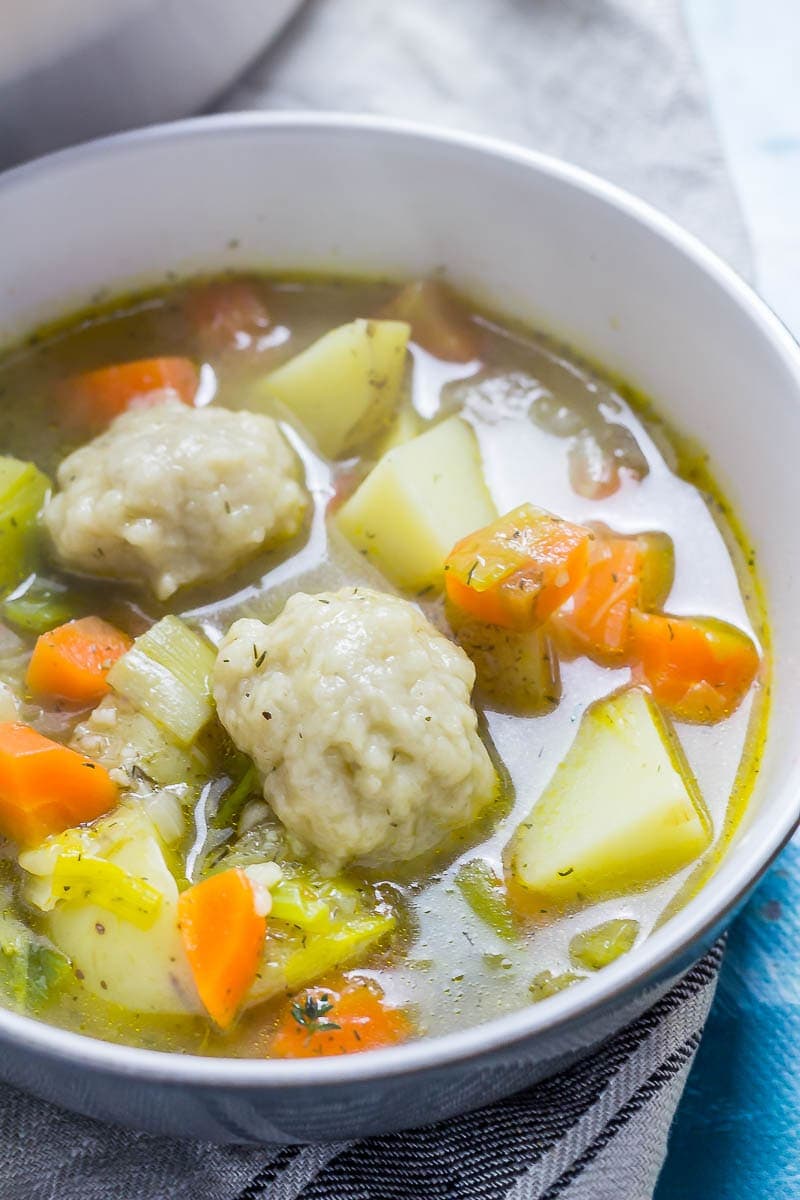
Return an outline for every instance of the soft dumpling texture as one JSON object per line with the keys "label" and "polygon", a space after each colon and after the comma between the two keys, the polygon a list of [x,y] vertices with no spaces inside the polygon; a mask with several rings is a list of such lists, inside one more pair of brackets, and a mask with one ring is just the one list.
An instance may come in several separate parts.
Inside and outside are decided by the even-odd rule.
{"label": "soft dumpling texture", "polygon": [[215,408],[194,409],[171,399],[154,407],[133,409],[116,418],[106,432],[68,456],[57,470],[58,491],[45,506],[44,519],[58,559],[66,568],[93,575],[149,583],[159,599],[166,599],[182,586],[221,576],[263,548],[293,536],[299,530],[308,503],[297,460],[274,420],[261,415]]}
{"label": "soft dumpling texture", "polygon": [[264,778],[264,795],[288,830],[331,871],[351,862],[374,866],[403,861],[436,847],[452,832],[473,822],[496,794],[496,772],[477,731],[477,717],[470,700],[476,672],[464,652],[435,630],[414,605],[402,599],[358,587],[315,595],[296,593],[270,626],[253,619],[238,620],[220,646],[213,684],[219,716],[237,746],[252,757]]}

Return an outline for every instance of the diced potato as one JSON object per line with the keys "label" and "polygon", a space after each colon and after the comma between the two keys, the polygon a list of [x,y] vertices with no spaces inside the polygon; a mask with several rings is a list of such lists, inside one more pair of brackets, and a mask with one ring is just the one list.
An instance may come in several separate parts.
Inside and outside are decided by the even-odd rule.
{"label": "diced potato", "polygon": [[[30,902],[46,911],[45,928],[53,943],[71,958],[76,971],[80,971],[87,990],[130,1011],[169,1014],[201,1011],[177,927],[178,886],[167,866],[159,838],[151,821],[142,812],[121,808],[89,827],[69,830],[20,855],[20,864],[31,876],[25,891]],[[91,873],[86,871],[86,886],[71,888],[66,898],[54,894],[54,880],[65,855],[73,860],[78,851],[88,862],[99,859],[116,867],[146,894],[153,891],[161,898],[154,910],[140,919],[126,905],[117,905],[115,894],[107,890],[105,877],[98,872],[97,887],[92,886]]]}
{"label": "diced potato", "polygon": [[630,918],[615,918],[576,934],[571,940],[569,948],[571,960],[579,965],[592,970],[598,970],[610,964],[633,947],[639,932],[639,922]]}
{"label": "diced potato", "polygon": [[710,845],[712,829],[695,781],[676,736],[647,693],[635,687],[599,702],[587,710],[572,746],[530,814],[513,836],[508,855],[512,880],[540,905],[577,906],[605,897],[626,894],[667,877],[698,858]]}
{"label": "diced potato", "polygon": [[338,526],[358,550],[366,554],[385,575],[399,587],[417,591],[442,585],[444,560],[457,540],[494,519],[497,513],[483,477],[478,445],[473,430],[458,417],[452,417],[387,454],[337,513]]}
{"label": "diced potato", "polygon": [[256,392],[256,399],[274,398],[291,410],[309,432],[324,455],[335,458],[351,452],[387,423],[398,400],[403,379],[410,326],[404,321],[359,319],[331,331],[261,381]]}
{"label": "diced potato", "polygon": [[375,457],[381,458],[391,450],[417,437],[422,431],[422,419],[409,401],[401,405],[386,433],[381,439]]}
{"label": "diced potato", "polygon": [[549,637],[542,629],[523,632],[490,625],[468,618],[455,605],[447,605],[447,615],[456,639],[476,667],[476,689],[480,699],[501,710],[519,714],[545,713],[556,707],[562,694],[558,660]]}

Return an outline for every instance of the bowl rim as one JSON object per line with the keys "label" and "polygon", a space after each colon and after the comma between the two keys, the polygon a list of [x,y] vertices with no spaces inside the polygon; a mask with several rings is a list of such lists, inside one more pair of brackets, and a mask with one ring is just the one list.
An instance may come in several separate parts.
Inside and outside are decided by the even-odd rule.
{"label": "bowl rim", "polygon": [[[800,789],[785,786],[789,801],[771,821],[754,821],[733,865],[729,854],[702,889],[629,957],[622,958],[593,977],[542,1002],[465,1029],[359,1055],[297,1060],[215,1058],[132,1047],[67,1030],[0,1008],[0,1038],[50,1058],[145,1082],[215,1088],[251,1089],[328,1087],[387,1079],[455,1065],[466,1060],[510,1051],[514,1045],[603,1013],[634,992],[676,973],[694,949],[707,942],[760,878],[800,824]],[[153,143],[202,141],[250,131],[255,138],[285,131],[353,137],[372,135],[384,139],[445,145],[483,162],[499,161],[520,166],[592,196],[647,229],[716,283],[756,325],[795,382],[800,403],[800,346],[770,308],[737,273],[693,235],[645,201],[594,174],[568,162],[494,137],[388,117],[340,112],[286,111],[278,113],[238,112],[197,117],[131,130],[51,153],[0,174],[0,195],[46,176],[63,165],[86,163]],[[800,764],[793,773],[800,784]]]}

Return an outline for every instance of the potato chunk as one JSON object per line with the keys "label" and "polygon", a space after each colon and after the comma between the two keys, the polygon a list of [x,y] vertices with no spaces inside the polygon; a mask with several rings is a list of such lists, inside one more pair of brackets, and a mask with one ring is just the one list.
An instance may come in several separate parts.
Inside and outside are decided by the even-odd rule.
{"label": "potato chunk", "polygon": [[542,905],[576,906],[606,897],[625,894],[670,876],[703,853],[711,841],[711,824],[679,742],[648,694],[636,687],[596,703],[586,712],[572,746],[529,816],[518,829],[509,847],[511,879]]}
{"label": "potato chunk", "polygon": [[91,826],[71,829],[20,855],[20,864],[30,876],[25,894],[29,902],[45,911],[45,927],[54,944],[71,958],[87,990],[128,1010],[144,1013],[178,1014],[199,1011],[199,1005],[177,927],[178,887],[167,865],[162,844],[150,819],[142,812],[124,806]]}
{"label": "potato chunk", "polygon": [[442,585],[445,558],[456,541],[472,530],[496,518],[496,509],[484,481],[478,444],[472,429],[458,417],[452,417],[385,455],[336,515],[339,527],[357,549],[365,553],[385,575],[399,587],[413,590]]}
{"label": "potato chunk", "polygon": [[520,714],[546,713],[556,707],[561,697],[561,684],[558,658],[547,632],[541,629],[522,632],[488,624],[469,618],[452,605],[447,605],[446,613],[455,638],[475,666],[477,694],[480,700],[503,711]]}
{"label": "potato chunk", "polygon": [[403,321],[359,319],[331,331],[266,377],[258,387],[257,397],[274,398],[292,411],[313,437],[321,453],[331,458],[340,457],[351,451],[387,424],[398,400],[403,378],[410,326]]}

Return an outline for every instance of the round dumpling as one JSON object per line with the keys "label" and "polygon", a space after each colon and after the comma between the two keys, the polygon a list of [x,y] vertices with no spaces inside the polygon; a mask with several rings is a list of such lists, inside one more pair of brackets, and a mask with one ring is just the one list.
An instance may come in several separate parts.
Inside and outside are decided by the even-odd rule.
{"label": "round dumpling", "polygon": [[274,420],[258,414],[213,407],[194,409],[171,398],[156,406],[133,409],[115,418],[108,430],[67,457],[57,471],[59,490],[45,505],[44,518],[58,560],[65,568],[92,575],[148,583],[162,601],[181,587],[221,576],[263,548],[294,536],[300,528],[308,502],[297,459]]}
{"label": "round dumpling", "polygon": [[437,846],[453,832],[473,822],[497,794],[496,772],[477,730],[477,718],[470,699],[476,672],[464,652],[437,631],[411,602],[360,587],[316,595],[294,594],[271,625],[247,618],[235,622],[221,644],[214,673],[214,694],[220,719],[239,748],[252,757],[264,780],[264,795],[292,835],[331,871],[349,863],[376,866],[408,860]]}

